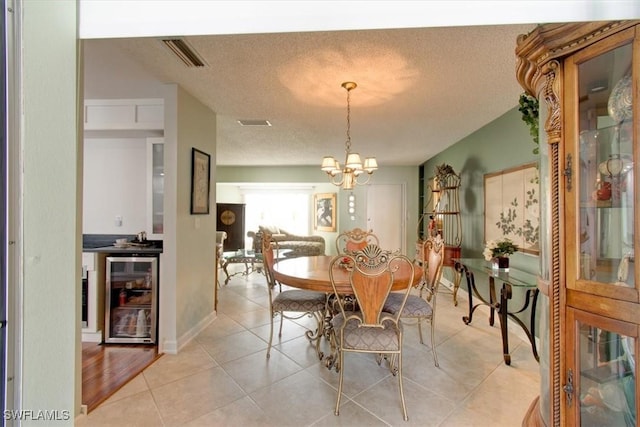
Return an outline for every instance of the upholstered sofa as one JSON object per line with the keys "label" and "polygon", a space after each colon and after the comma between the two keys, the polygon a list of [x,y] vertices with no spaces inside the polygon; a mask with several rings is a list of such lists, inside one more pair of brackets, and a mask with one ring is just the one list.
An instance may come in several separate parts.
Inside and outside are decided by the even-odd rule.
{"label": "upholstered sofa", "polygon": [[271,240],[277,242],[279,250],[288,250],[283,253],[283,257],[313,256],[318,255],[325,255],[325,241],[322,236],[314,235],[298,235],[290,233],[278,227],[272,226],[260,226],[257,232],[250,231],[246,234],[253,239],[253,249],[260,252],[262,245],[262,235],[267,234],[271,235]]}

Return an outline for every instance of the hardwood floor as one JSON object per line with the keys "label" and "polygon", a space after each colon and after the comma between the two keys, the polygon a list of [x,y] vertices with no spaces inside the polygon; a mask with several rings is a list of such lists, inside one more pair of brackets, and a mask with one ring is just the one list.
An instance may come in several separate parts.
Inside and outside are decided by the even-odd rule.
{"label": "hardwood floor", "polygon": [[92,343],[82,342],[82,403],[86,405],[89,413],[129,381],[161,356],[157,352],[157,346],[130,344],[120,345]]}

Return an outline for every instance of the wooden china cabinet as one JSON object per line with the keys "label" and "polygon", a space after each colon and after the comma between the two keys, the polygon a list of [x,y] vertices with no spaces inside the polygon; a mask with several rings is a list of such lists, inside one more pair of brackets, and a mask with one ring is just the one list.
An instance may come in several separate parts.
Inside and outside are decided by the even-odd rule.
{"label": "wooden china cabinet", "polygon": [[640,21],[598,22],[542,25],[517,40],[517,77],[526,92],[540,100],[540,122],[541,245],[539,287],[541,292],[538,304],[541,308],[540,364],[541,384],[540,396],[532,404],[522,425],[570,426],[579,425],[638,425],[637,413],[640,396],[636,362],[640,355],[640,269],[634,268],[639,240],[640,215],[636,215],[640,184],[635,166],[640,160],[640,111],[637,100],[640,89]]}

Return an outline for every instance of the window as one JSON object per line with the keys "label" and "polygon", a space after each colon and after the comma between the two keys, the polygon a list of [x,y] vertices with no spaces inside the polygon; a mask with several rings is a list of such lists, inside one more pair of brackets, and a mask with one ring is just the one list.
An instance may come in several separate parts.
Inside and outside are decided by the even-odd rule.
{"label": "window", "polygon": [[[243,190],[246,207],[245,214],[245,226],[247,231],[253,230],[257,231],[259,225],[267,225],[276,226],[294,234],[307,235],[311,234],[310,212],[311,196],[311,190],[305,190],[297,188],[254,188]],[[251,248],[251,239],[247,238],[245,247]]]}

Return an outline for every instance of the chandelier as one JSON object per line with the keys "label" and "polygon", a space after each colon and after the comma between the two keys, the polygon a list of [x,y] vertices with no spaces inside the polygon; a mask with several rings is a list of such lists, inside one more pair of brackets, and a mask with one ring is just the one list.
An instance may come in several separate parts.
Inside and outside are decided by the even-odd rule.
{"label": "chandelier", "polygon": [[[341,86],[347,90],[347,137],[345,145],[346,159],[342,169],[338,161],[332,156],[325,156],[322,162],[321,169],[327,173],[332,184],[339,186],[346,190],[351,190],[357,185],[363,185],[368,182],[373,172],[378,169],[377,160],[373,157],[365,158],[364,165],[361,160],[360,155],[351,151],[350,120],[350,91],[356,88],[357,84],[353,82],[344,82]],[[366,172],[366,181],[358,181],[358,177]]]}

